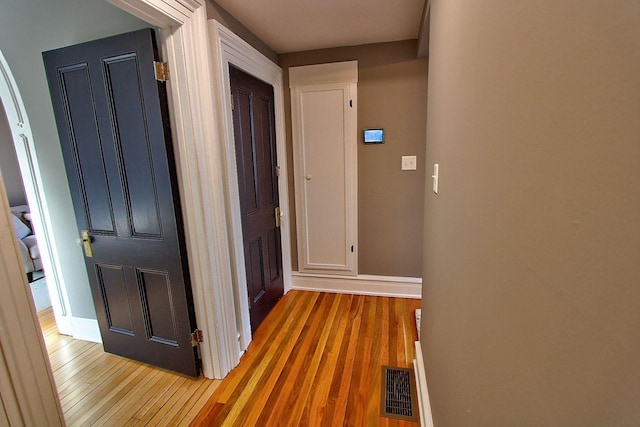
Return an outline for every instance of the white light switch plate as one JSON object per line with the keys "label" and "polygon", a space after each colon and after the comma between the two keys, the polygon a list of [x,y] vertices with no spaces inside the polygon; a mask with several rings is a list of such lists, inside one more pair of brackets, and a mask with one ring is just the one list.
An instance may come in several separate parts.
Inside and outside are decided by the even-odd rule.
{"label": "white light switch plate", "polygon": [[438,193],[439,173],[439,164],[434,164],[434,169],[432,177],[433,181],[433,191],[436,195]]}
{"label": "white light switch plate", "polygon": [[416,170],[416,166],[417,160],[416,156],[402,156],[402,163],[401,170]]}

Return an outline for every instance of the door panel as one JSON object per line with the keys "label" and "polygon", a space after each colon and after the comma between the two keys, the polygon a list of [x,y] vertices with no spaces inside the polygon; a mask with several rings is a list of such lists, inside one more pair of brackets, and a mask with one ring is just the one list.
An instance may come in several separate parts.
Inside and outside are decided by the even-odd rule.
{"label": "door panel", "polygon": [[268,270],[270,274],[269,278],[272,281],[276,280],[282,274],[281,253],[281,249],[280,245],[281,241],[280,237],[277,232],[274,230],[267,233],[267,237],[268,259]]}
{"label": "door panel", "polygon": [[314,266],[323,266],[327,268],[346,269],[349,261],[347,250],[350,245],[350,236],[347,232],[347,189],[345,184],[348,178],[345,166],[345,155],[348,141],[344,137],[348,115],[348,86],[337,88],[327,88],[301,91],[301,102],[303,106],[302,123],[305,157],[303,166],[305,173],[305,207],[304,212],[306,220],[306,264]]}
{"label": "door panel", "polygon": [[243,234],[244,253],[250,309],[251,328],[254,332],[259,325],[284,293],[280,229],[276,224],[275,211],[279,204],[275,131],[273,87],[233,67],[230,67],[230,78],[234,109],[233,113],[236,154]]}
{"label": "door panel", "polygon": [[103,298],[103,302],[109,330],[118,331],[122,333],[134,335],[134,331],[133,314],[127,298],[124,302],[120,301],[122,295],[127,295],[126,283],[123,269],[121,266],[99,265],[96,266],[98,281]]}
{"label": "door panel", "polygon": [[79,182],[87,183],[80,190],[87,227],[91,232],[115,233],[115,224],[113,219],[106,173],[104,166],[101,146],[97,144],[77,144],[77,141],[99,141],[99,133],[95,119],[94,101],[89,81],[88,64],[82,64],[59,68],[58,75],[61,90],[64,94],[63,100],[66,113],[68,117],[68,133],[70,141],[73,145],[74,162],[77,166],[75,173]]}
{"label": "door panel", "polygon": [[148,29],[43,53],[44,59],[76,217],[80,230],[90,230],[93,256],[85,259],[104,347],[106,351],[194,376],[198,374],[196,353],[191,344],[191,332],[196,326],[188,272],[166,106],[165,87],[154,79],[153,62],[157,57],[153,30]]}

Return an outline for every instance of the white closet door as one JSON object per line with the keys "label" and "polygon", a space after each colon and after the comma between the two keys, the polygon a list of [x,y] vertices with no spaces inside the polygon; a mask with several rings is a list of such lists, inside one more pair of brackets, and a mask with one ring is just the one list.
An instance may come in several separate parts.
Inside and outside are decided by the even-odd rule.
{"label": "white closet door", "polygon": [[299,270],[303,272],[331,274],[357,275],[357,105],[356,100],[357,62],[353,61],[347,63],[325,64],[314,66],[290,68],[295,183]]}

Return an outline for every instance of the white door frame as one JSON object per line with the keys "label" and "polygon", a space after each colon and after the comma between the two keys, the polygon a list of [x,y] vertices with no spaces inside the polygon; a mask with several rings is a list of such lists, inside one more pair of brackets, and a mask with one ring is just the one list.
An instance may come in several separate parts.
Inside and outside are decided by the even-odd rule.
{"label": "white door frame", "polygon": [[236,311],[238,315],[237,323],[240,334],[240,350],[245,351],[251,340],[251,331],[242,228],[233,121],[233,113],[230,101],[230,87],[229,68],[230,64],[271,85],[274,91],[274,102],[277,160],[279,171],[278,189],[281,212],[282,272],[284,280],[284,292],[287,293],[291,288],[290,220],[289,216],[287,171],[286,160],[286,135],[284,117],[284,98],[282,69],[238,36],[217,21],[213,20],[208,23],[214,58],[214,86],[216,98],[216,111],[219,116],[218,143],[224,150],[223,159],[228,204],[229,232],[231,240],[234,287],[236,291]]}

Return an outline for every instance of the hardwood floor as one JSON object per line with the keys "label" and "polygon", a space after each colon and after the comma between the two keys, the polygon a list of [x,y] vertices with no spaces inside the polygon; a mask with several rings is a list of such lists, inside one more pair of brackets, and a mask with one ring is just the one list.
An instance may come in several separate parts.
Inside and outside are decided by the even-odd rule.
{"label": "hardwood floor", "polygon": [[195,379],[102,352],[102,345],[78,340],[58,334],[52,310],[48,308],[38,313],[67,426],[177,426],[188,425],[213,394],[221,381],[202,378]]}
{"label": "hardwood floor", "polygon": [[413,367],[414,343],[417,339],[414,313],[421,303],[417,300],[295,291],[291,291],[280,301],[255,333],[251,344],[240,364],[220,385],[193,422],[192,426],[377,426],[414,426],[418,424],[380,417],[381,365]]}
{"label": "hardwood floor", "polygon": [[414,352],[413,342],[418,339],[413,314],[420,304],[419,300],[291,291],[279,302],[254,335],[254,339],[238,367],[223,381],[191,378],[104,353],[100,345],[59,335],[51,309],[40,311],[39,316],[66,421],[68,426],[180,426],[184,425],[205,426],[225,425],[236,426],[280,426],[289,425],[312,426],[414,426],[418,424],[380,417],[381,365],[412,367]]}

